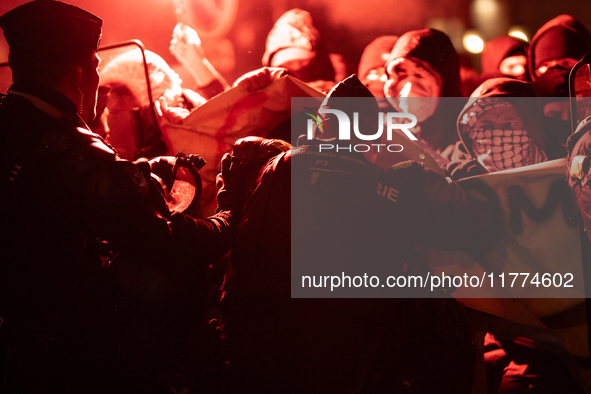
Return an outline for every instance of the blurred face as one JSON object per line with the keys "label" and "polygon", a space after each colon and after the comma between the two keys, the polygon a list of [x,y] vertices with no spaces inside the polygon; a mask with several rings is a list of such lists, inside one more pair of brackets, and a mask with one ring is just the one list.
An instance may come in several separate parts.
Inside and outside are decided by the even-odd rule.
{"label": "blurred face", "polygon": [[175,72],[171,70],[171,71],[174,74],[166,75],[166,80],[169,86],[162,95],[166,100],[169,107],[183,107],[182,99],[183,91],[181,83],[183,83]]}
{"label": "blurred face", "polygon": [[296,72],[308,66],[312,61],[311,57],[310,59],[301,59],[291,60],[286,62],[276,67],[282,67],[287,69],[293,72]]}
{"label": "blurred face", "polygon": [[182,80],[176,72],[161,58],[157,55],[150,53],[148,68],[153,100],[158,100],[161,96],[165,98],[168,106],[171,107],[183,107],[184,103],[182,97],[183,95]]}
{"label": "blurred face", "polygon": [[541,63],[535,71],[538,77],[546,73],[549,69],[557,68],[565,70],[569,70],[578,62],[576,59],[568,58],[563,58],[559,59],[555,59],[547,61]]}
{"label": "blurred face", "polygon": [[525,55],[517,55],[515,56],[511,56],[504,59],[499,66],[499,70],[502,74],[510,76],[517,77],[523,76],[526,72],[527,59],[526,59]]}
{"label": "blurred face", "polygon": [[491,172],[520,167],[538,162],[536,158],[540,156],[537,152],[537,147],[530,138],[527,130],[525,130],[521,119],[515,108],[510,105],[497,107],[487,110],[479,115],[469,135],[472,142],[472,147],[477,159],[485,168]]}
{"label": "blurred face", "polygon": [[[387,69],[389,77],[384,86],[384,90],[385,96],[395,100],[388,100],[394,107],[408,113],[414,114],[419,122],[423,121],[430,117],[436,110],[439,100],[435,99],[441,97],[442,81],[439,73],[427,64],[418,60],[413,60],[406,58],[399,58],[389,63]],[[430,98],[428,99],[417,99],[415,98]],[[397,100],[394,98],[403,98]],[[404,98],[412,98],[407,100]]]}
{"label": "blurred face", "polygon": [[298,48],[288,48],[279,51],[272,57],[270,67],[279,67],[286,68],[295,77],[305,82],[312,82],[313,78],[310,68],[316,56],[314,52],[309,51]]}
{"label": "blurred face", "polygon": [[375,97],[384,97],[384,85],[388,78],[386,74],[385,67],[378,67],[369,71],[363,82],[364,84],[370,91]]}
{"label": "blurred face", "polygon": [[411,84],[411,89],[405,97],[440,97],[442,83],[441,78],[437,72],[427,64],[418,60],[413,60],[406,58],[399,58],[389,63],[387,69],[389,77],[386,83],[384,91],[387,97],[402,97],[401,93],[409,81]]}
{"label": "blurred face", "polygon": [[100,82],[100,64],[101,60],[96,51],[91,57],[89,63],[84,67],[82,67],[82,75],[81,88],[84,95],[82,113],[79,115],[87,122],[94,120],[96,116],[96,106],[98,94],[98,89]]}

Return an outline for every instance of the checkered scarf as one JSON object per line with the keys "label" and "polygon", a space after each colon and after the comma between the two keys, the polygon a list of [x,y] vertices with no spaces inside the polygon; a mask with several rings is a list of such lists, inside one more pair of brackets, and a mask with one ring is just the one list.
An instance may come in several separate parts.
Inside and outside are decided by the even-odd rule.
{"label": "checkered scarf", "polygon": [[460,123],[469,129],[469,138],[472,142],[472,149],[478,161],[491,172],[520,167],[547,161],[545,153],[532,141],[527,130],[501,129],[490,129],[474,128],[478,117],[486,111],[498,107],[508,107],[512,105],[498,98],[484,98],[476,101],[470,109],[464,113]]}

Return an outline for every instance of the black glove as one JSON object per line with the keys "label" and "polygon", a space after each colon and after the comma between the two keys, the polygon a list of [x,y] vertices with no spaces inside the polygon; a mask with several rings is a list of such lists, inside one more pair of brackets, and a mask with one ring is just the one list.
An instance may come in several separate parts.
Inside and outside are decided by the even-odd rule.
{"label": "black glove", "polygon": [[271,158],[287,150],[291,149],[291,145],[283,140],[275,139],[265,139],[261,137],[250,136],[240,139],[235,142],[233,150],[233,157],[240,161],[241,164],[246,165],[254,161],[263,160],[267,161]]}
{"label": "black glove", "polygon": [[465,160],[459,161],[449,163],[443,166],[447,176],[456,181],[465,178],[489,173],[477,160],[473,159],[469,159]]}
{"label": "black glove", "polygon": [[223,210],[228,210],[238,205],[242,205],[244,202],[244,185],[242,173],[242,167],[239,161],[234,159],[228,152],[222,157],[221,164],[221,173],[216,176],[216,185],[218,188],[218,192],[217,196],[218,206],[216,212],[219,212]]}
{"label": "black glove", "polygon": [[241,163],[243,170],[245,199],[248,199],[249,193],[258,182],[258,176],[261,170],[268,162],[272,158],[283,152],[291,149],[291,145],[283,140],[277,139],[266,139],[259,137],[247,137],[237,141],[234,146],[233,157]]}
{"label": "black glove", "polygon": [[172,156],[160,156],[149,160],[149,162],[151,173],[155,175],[161,179],[164,185],[172,185],[172,175],[176,160],[176,158]]}
{"label": "black glove", "polygon": [[164,218],[168,218],[170,214],[166,201],[167,192],[166,185],[158,175],[152,173],[151,167],[152,163],[143,158],[141,158],[133,162],[141,171],[147,181],[148,187],[148,192],[146,197],[146,201],[158,214]]}
{"label": "black glove", "polygon": [[[234,146],[232,155],[226,154],[222,159],[222,172],[216,177],[216,184],[219,190],[218,195],[218,212],[227,203],[229,199],[236,199],[235,202],[242,203],[248,199],[249,193],[256,182],[257,177],[262,167],[273,157],[285,151],[291,149],[291,145],[284,141],[277,139],[267,139],[252,136],[237,140]],[[222,199],[220,202],[220,194]]]}

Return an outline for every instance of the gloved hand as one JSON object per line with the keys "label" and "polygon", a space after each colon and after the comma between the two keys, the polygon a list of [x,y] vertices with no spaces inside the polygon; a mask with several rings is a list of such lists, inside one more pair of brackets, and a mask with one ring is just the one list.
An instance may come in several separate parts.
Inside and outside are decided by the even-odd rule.
{"label": "gloved hand", "polygon": [[[219,190],[218,195],[218,212],[230,198],[234,198],[238,201],[243,202],[247,200],[250,192],[262,167],[273,157],[292,148],[291,145],[284,141],[276,139],[267,139],[260,137],[251,136],[237,140],[234,146],[232,155],[226,154],[222,159],[222,172],[216,177],[216,184]],[[220,194],[222,199],[220,202]]]}
{"label": "gloved hand", "polygon": [[149,160],[150,169],[153,174],[160,178],[167,187],[173,183],[171,179],[176,160],[176,158],[172,156],[159,156],[161,157],[156,157]]}
{"label": "gloved hand", "polygon": [[234,87],[241,86],[247,91],[251,93],[269,86],[272,82],[284,76],[288,75],[287,69],[274,67],[265,67],[249,72],[238,78],[233,85]]}
{"label": "gloved hand", "polygon": [[452,162],[442,166],[444,169],[447,176],[456,181],[465,178],[473,176],[486,174],[489,173],[477,160],[473,159],[468,159],[460,161]]}
{"label": "gloved hand", "polygon": [[[132,163],[139,168],[147,181],[148,186],[148,190],[146,198],[147,203],[161,216],[165,218],[169,217],[170,213],[166,203],[166,197],[168,193],[166,184],[163,181],[159,175],[152,172],[152,162],[144,158],[141,158]],[[159,169],[160,174],[166,172],[160,169]],[[164,166],[163,162],[157,165]]]}
{"label": "gloved hand", "polygon": [[223,210],[228,210],[244,203],[244,185],[242,171],[242,167],[239,161],[234,159],[232,155],[227,153],[222,157],[221,164],[221,173],[216,176],[216,185],[218,188],[218,193],[217,197],[218,205],[216,212],[219,212]]}
{"label": "gloved hand", "polygon": [[251,136],[240,139],[235,142],[233,150],[233,157],[237,159],[243,165],[247,165],[253,161],[257,161],[262,159],[267,160],[287,150],[291,149],[291,145],[283,140],[275,139],[265,139],[261,137]]}
{"label": "gloved hand", "polygon": [[267,139],[251,136],[236,141],[233,151],[233,155],[234,159],[239,161],[243,167],[243,171],[245,200],[248,199],[250,192],[256,184],[258,176],[261,170],[267,163],[270,159],[285,151],[291,149],[291,145],[283,140],[275,139]]}

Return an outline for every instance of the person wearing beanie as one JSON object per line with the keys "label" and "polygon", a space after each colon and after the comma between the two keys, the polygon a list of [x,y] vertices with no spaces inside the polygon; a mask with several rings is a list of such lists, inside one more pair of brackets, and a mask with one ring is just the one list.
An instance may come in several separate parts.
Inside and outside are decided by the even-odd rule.
{"label": "person wearing beanie", "polygon": [[375,39],[365,48],[360,59],[358,70],[358,77],[371,92],[376,97],[384,97],[384,85],[387,79],[387,75],[385,69],[385,64],[399,36],[383,36]]}
{"label": "person wearing beanie", "polygon": [[510,36],[501,36],[487,42],[481,56],[481,78],[486,79],[502,77],[507,77],[522,80],[529,80],[529,75],[527,65],[527,53],[528,43],[520,39]]}
{"label": "person wearing beanie", "polygon": [[568,97],[568,72],[576,62],[591,50],[591,34],[584,25],[572,16],[564,14],[556,17],[540,27],[532,39],[528,51],[528,64],[530,77],[540,97]]}
{"label": "person wearing beanie", "polygon": [[[485,81],[473,92],[469,100],[457,119],[457,129],[461,140],[456,146],[456,151],[452,155],[452,159],[458,159],[462,157],[461,151],[466,153],[467,158],[475,160],[486,170],[480,173],[492,172],[521,167],[546,161],[547,157],[544,151],[547,143],[537,117],[538,112],[536,95],[531,83],[508,78],[494,78]],[[451,163],[446,167],[455,179],[459,179],[459,161]],[[471,168],[470,176],[475,174],[476,168]]]}
{"label": "person wearing beanie", "polygon": [[[537,31],[531,41],[528,52],[528,64],[530,76],[538,95],[545,98],[543,109],[544,120],[543,125],[549,136],[557,143],[565,145],[571,131],[570,117],[569,92],[568,78],[571,69],[585,54],[591,50],[591,34],[583,24],[570,15],[559,15],[546,23]],[[563,147],[560,157],[564,157],[567,149]]]}
{"label": "person wearing beanie", "polygon": [[284,67],[295,77],[304,82],[309,83],[323,91],[327,91],[347,75],[346,70],[342,56],[335,54],[329,54],[309,12],[299,9],[292,9],[283,14],[276,22],[267,37],[265,52],[262,59],[262,66],[267,67]]}
{"label": "person wearing beanie", "polygon": [[[439,153],[457,141],[457,135],[455,131],[455,113],[461,109],[460,101],[450,100],[443,106],[439,105],[441,97],[461,97],[459,57],[447,35],[440,31],[433,29],[425,29],[406,32],[398,39],[386,63],[386,70],[388,77],[384,87],[384,93],[394,107],[404,112],[413,113],[417,118],[418,124],[412,131],[432,150]],[[401,98],[409,97],[409,100],[401,100]]]}

